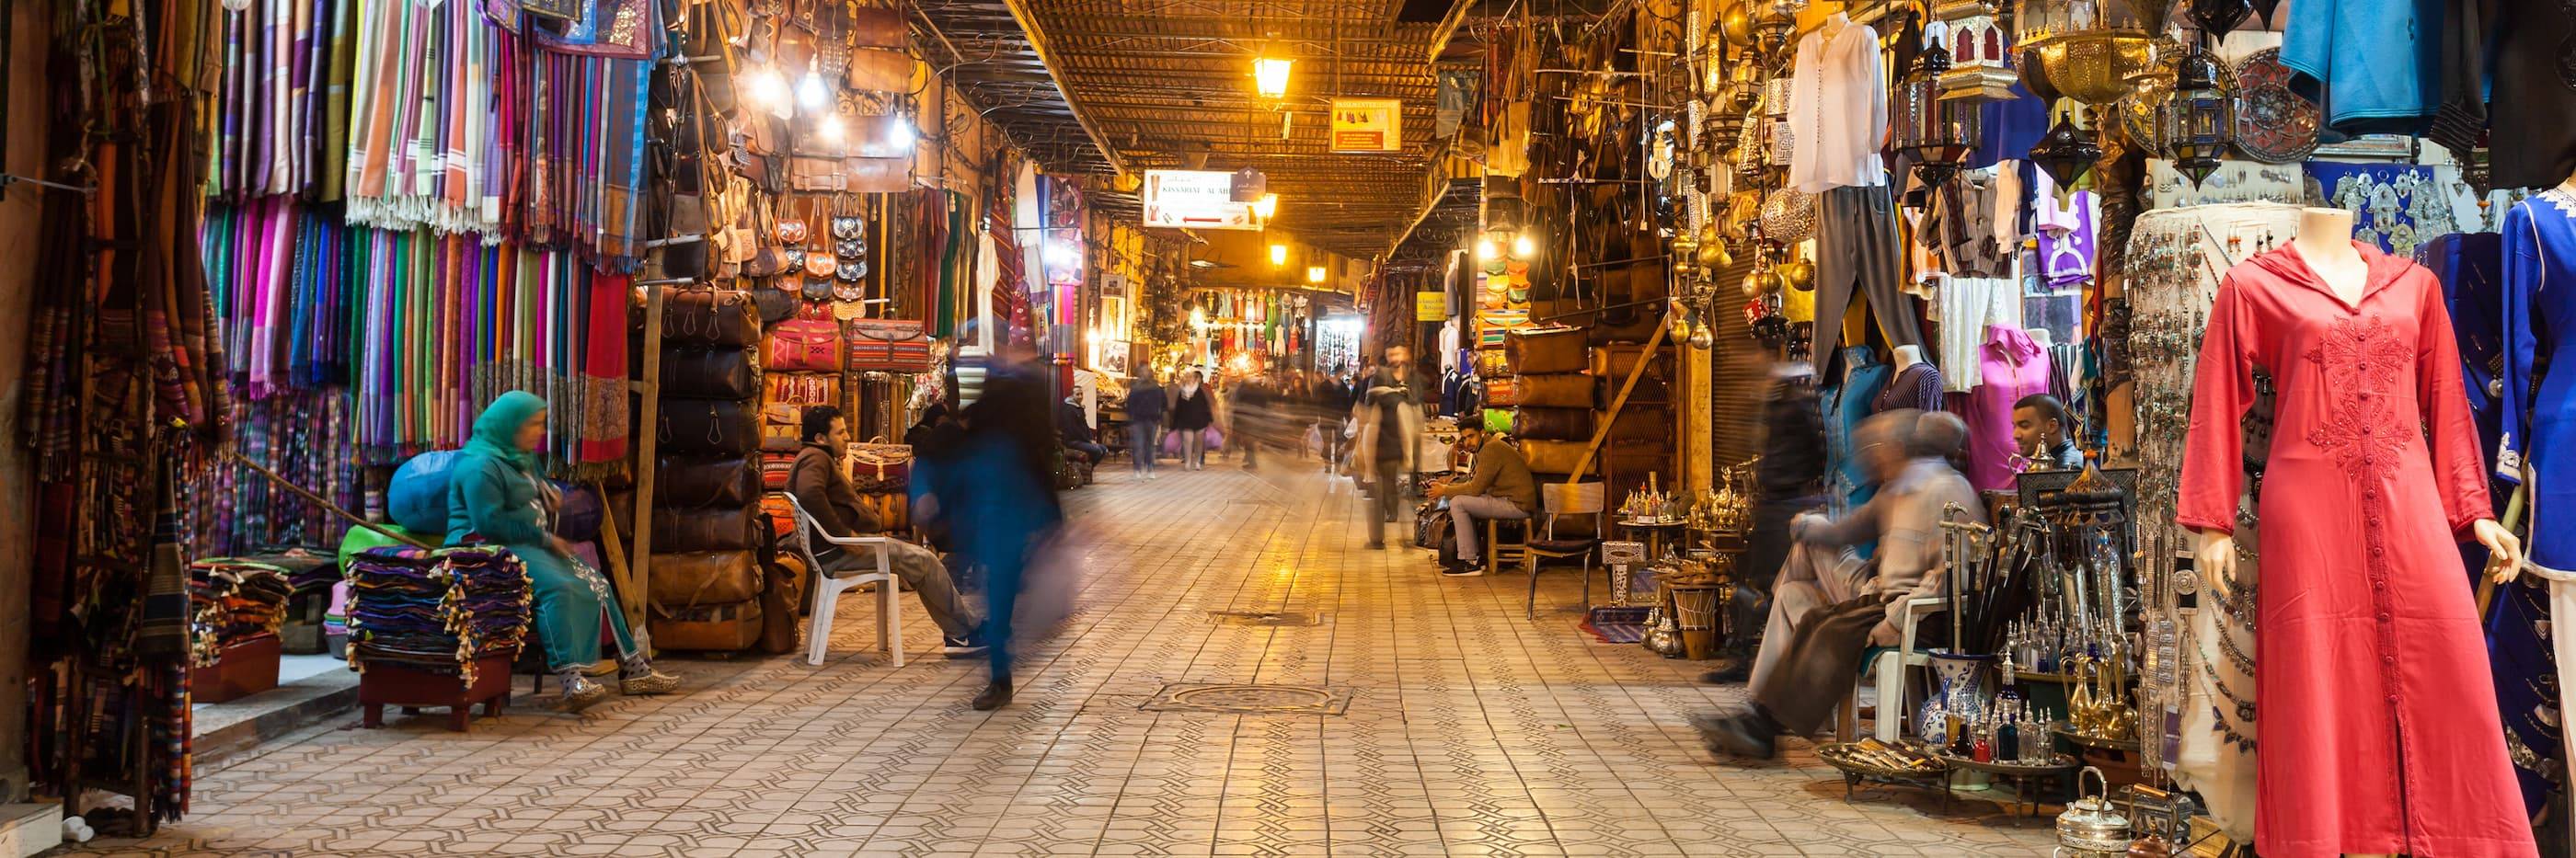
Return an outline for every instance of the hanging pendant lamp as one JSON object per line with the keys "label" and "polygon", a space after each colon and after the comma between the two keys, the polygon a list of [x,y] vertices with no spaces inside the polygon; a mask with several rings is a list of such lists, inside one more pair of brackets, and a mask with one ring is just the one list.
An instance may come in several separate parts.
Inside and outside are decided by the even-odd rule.
{"label": "hanging pendant lamp", "polygon": [[2103,150],[2091,135],[2073,124],[2070,113],[2060,112],[2058,119],[2046,135],[2028,153],[2030,159],[2061,188],[2071,188],[2086,176],[2103,155]]}
{"label": "hanging pendant lamp", "polygon": [[2224,67],[2204,49],[2196,45],[2187,49],[2180,62],[2173,90],[2162,104],[2159,123],[2165,151],[2177,170],[2192,180],[2195,186],[2221,165],[2220,159],[2234,142],[2236,122],[2235,96]]}
{"label": "hanging pendant lamp", "polygon": [[1927,30],[1928,46],[1920,52],[1916,65],[1898,85],[1889,117],[1896,150],[1913,159],[1916,173],[1927,186],[1938,186],[1956,175],[1964,159],[1981,141],[1981,117],[1974,103],[1941,98],[1940,76],[1951,68],[1951,56],[1937,26]]}

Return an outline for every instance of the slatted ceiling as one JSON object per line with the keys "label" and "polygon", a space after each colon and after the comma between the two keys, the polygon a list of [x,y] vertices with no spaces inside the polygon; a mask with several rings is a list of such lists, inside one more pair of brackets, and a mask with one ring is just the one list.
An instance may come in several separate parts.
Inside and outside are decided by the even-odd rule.
{"label": "slatted ceiling", "polygon": [[[1417,213],[1422,177],[1430,168],[1436,89],[1427,53],[1437,22],[1399,22],[1391,0],[1031,0],[1023,5],[1047,45],[1068,97],[1130,168],[1261,169],[1283,202],[1275,226],[1325,249],[1362,258],[1379,256]],[[1385,155],[1338,155],[1328,152],[1328,102],[1335,96],[1395,98],[1404,103],[1402,152]],[[1250,63],[1263,52],[1296,60],[1288,97],[1273,105],[1254,91]],[[1293,115],[1285,140],[1280,134],[1282,110]],[[967,6],[971,0],[924,0]]]}

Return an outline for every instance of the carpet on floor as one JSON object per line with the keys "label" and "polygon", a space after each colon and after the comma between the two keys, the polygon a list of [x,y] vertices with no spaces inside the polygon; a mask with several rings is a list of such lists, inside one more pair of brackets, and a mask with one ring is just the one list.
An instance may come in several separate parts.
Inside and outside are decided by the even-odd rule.
{"label": "carpet on floor", "polygon": [[1633,644],[1644,640],[1646,619],[1651,609],[1646,607],[1620,607],[1607,606],[1592,608],[1579,627],[1602,643]]}

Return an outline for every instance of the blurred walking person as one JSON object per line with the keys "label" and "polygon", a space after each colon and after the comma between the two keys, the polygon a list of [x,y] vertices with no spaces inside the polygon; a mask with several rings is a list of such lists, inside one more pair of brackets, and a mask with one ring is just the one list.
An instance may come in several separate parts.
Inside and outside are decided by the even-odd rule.
{"label": "blurred walking person", "polygon": [[1186,372],[1170,397],[1170,429],[1182,435],[1183,469],[1192,471],[1203,470],[1206,448],[1205,433],[1215,422],[1214,390],[1204,383],[1205,377],[1199,370],[1193,369]]}
{"label": "blurred walking person", "polygon": [[1141,374],[1130,380],[1125,406],[1133,471],[1148,480],[1156,479],[1155,470],[1160,447],[1168,400],[1164,390],[1150,375]]}
{"label": "blurred walking person", "polygon": [[[1054,489],[1054,459],[1060,455],[1044,378],[1017,360],[990,375],[978,400],[964,411],[966,430],[957,454],[939,471],[941,514],[957,533],[960,550],[982,572],[986,610],[982,642],[990,647],[989,687],[972,700],[973,709],[987,711],[1009,705],[1013,697],[1013,621],[1035,547],[1064,521]],[[1018,343],[1010,352],[1025,356],[1029,347]]]}
{"label": "blurred walking person", "polygon": [[1384,526],[1396,520],[1404,478],[1415,470],[1423,419],[1420,381],[1411,364],[1410,348],[1399,345],[1385,349],[1386,363],[1371,374],[1359,392],[1353,417],[1359,424],[1355,455],[1360,466],[1359,479],[1369,484],[1374,502],[1369,517],[1370,549],[1384,549]]}

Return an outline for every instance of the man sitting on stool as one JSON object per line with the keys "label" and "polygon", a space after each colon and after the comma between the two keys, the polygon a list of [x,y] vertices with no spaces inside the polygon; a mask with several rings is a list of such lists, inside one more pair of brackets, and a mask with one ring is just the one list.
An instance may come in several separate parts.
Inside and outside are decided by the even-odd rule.
{"label": "man sitting on stool", "polygon": [[[1856,432],[1856,455],[1883,486],[1868,504],[1837,520],[1806,513],[1791,528],[1797,544],[1781,574],[1766,635],[1752,670],[1754,698],[1748,710],[1732,716],[1694,715],[1692,720],[1713,752],[1756,759],[1771,758],[1779,734],[1809,735],[1822,724],[1852,687],[1860,657],[1869,646],[1898,644],[1906,600],[1941,593],[1945,571],[1940,566],[1940,520],[1950,504],[1963,508],[1969,521],[1986,521],[1980,496],[1946,458],[1965,441],[1966,428],[1955,415],[1901,409],[1867,418]],[[1844,548],[1876,539],[1875,557],[1865,563]],[[1881,701],[1881,718],[1892,717],[1902,701]]]}
{"label": "man sitting on stool", "polygon": [[1485,573],[1478,538],[1479,521],[1486,519],[1528,520],[1539,505],[1537,483],[1523,455],[1502,436],[1485,431],[1481,425],[1470,425],[1461,431],[1460,446],[1473,452],[1475,466],[1469,479],[1432,485],[1426,495],[1433,500],[1447,497],[1456,538],[1458,558],[1443,572],[1454,577],[1472,577]]}
{"label": "man sitting on stool", "polygon": [[[847,421],[836,406],[817,406],[804,409],[801,418],[802,445],[791,467],[788,485],[793,496],[826,536],[839,537],[878,535],[883,525],[863,502],[841,463],[851,441]],[[898,538],[887,542],[889,571],[915,592],[932,620],[943,630],[946,655],[972,656],[985,649],[971,638],[981,623],[960,601],[954,580],[934,551]],[[836,545],[813,545],[815,560],[826,568],[812,571],[816,574],[874,572],[874,552],[848,552]]]}

